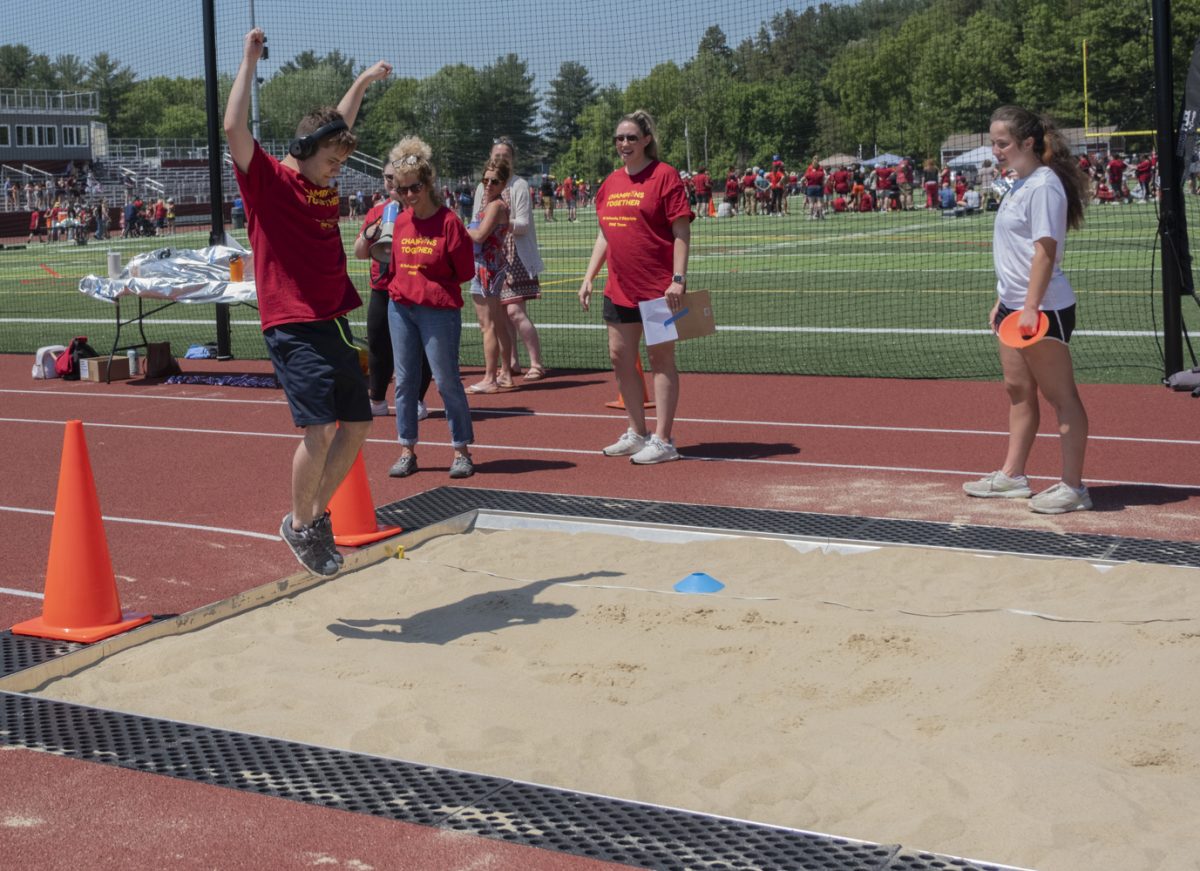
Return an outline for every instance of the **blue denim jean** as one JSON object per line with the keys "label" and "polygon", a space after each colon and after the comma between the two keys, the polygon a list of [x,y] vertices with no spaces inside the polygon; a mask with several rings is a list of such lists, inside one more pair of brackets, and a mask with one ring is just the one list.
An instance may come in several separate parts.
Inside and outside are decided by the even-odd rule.
{"label": "blue denim jean", "polygon": [[401,304],[392,299],[388,307],[388,317],[395,367],[395,398],[398,439],[401,445],[413,447],[418,439],[417,402],[420,394],[423,352],[429,363],[448,418],[451,441],[455,448],[462,449],[474,440],[470,409],[462,382],[458,363],[461,334],[461,310]]}

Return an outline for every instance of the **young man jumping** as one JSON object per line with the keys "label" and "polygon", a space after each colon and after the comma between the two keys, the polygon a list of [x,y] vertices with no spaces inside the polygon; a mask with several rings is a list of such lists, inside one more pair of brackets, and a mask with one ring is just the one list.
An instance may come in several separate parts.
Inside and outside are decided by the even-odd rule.
{"label": "young man jumping", "polygon": [[228,98],[223,125],[244,204],[253,258],[261,325],[275,372],[285,391],[294,422],[305,434],[292,459],[291,510],[284,518],[279,532],[300,563],[315,574],[334,575],[341,567],[326,506],[353,463],[369,430],[372,418],[367,389],[345,315],[362,303],[350,278],[339,228],[339,197],[333,182],[358,143],[351,130],[367,86],[390,75],[391,65],[381,60],[361,73],[337,106],[310,111],[300,122],[287,156],[280,161],[264,152],[247,127],[251,88],[266,37],[257,27],[245,35],[242,61]]}

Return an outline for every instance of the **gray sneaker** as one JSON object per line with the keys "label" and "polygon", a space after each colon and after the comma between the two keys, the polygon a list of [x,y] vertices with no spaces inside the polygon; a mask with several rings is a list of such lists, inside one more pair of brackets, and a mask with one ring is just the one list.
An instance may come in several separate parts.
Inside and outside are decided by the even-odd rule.
{"label": "gray sneaker", "polygon": [[292,526],[292,515],[290,511],[283,519],[280,529],[280,535],[289,546],[299,563],[305,568],[316,575],[325,576],[335,575],[339,570],[339,565],[326,545],[320,533],[311,526],[296,531]]}
{"label": "gray sneaker", "polygon": [[1034,513],[1049,514],[1060,514],[1076,511],[1092,509],[1093,504],[1086,487],[1078,490],[1061,481],[1051,487],[1033,496],[1030,502],[1030,508]]}
{"label": "gray sneaker", "polygon": [[472,458],[468,455],[460,454],[455,456],[449,470],[449,478],[456,479],[468,478],[474,474],[474,468]]}
{"label": "gray sneaker", "polygon": [[639,451],[630,457],[631,463],[640,465],[664,463],[680,459],[680,455],[674,445],[674,439],[664,442],[656,435],[652,435],[647,441],[645,446]]}
{"label": "gray sneaker", "polygon": [[335,562],[341,567],[344,562],[344,558],[337,549],[332,528],[330,512],[326,511],[314,521],[311,527],[320,537],[332,555]]}
{"label": "gray sneaker", "polygon": [[633,428],[629,428],[616,442],[602,449],[602,453],[607,456],[631,456],[643,449],[646,445],[649,437],[638,434]]}
{"label": "gray sneaker", "polygon": [[964,483],[962,487],[963,491],[970,496],[985,498],[1028,498],[1033,495],[1027,477],[1023,475],[1014,477],[1010,477],[1001,471],[994,471],[980,480]]}
{"label": "gray sneaker", "polygon": [[404,478],[418,471],[416,455],[412,453],[408,453],[401,456],[390,469],[388,473],[390,477]]}

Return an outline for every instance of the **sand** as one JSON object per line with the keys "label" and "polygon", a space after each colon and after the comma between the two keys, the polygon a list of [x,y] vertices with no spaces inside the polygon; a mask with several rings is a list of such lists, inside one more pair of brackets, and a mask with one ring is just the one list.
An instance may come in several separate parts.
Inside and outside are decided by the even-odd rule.
{"label": "sand", "polygon": [[[1196,869],[1200,804],[1200,581],[1192,570],[1127,565],[1104,573],[1085,563],[995,558],[898,548],[857,555],[798,553],[784,543],[759,540],[662,545],[590,534],[495,531],[443,537],[375,566],[202,630],[131,649],[44,690],[51,697],[788,826],[1038,869]],[[671,594],[675,581],[699,569],[727,583],[719,595]],[[1056,621],[1003,609],[1035,612],[1081,622]]]}

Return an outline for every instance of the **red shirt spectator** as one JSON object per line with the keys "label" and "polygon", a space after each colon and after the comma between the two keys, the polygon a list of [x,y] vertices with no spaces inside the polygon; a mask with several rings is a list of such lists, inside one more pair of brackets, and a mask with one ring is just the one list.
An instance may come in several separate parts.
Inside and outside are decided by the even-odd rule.
{"label": "red shirt spectator", "polygon": [[809,187],[823,187],[826,173],[822,167],[816,164],[811,164],[804,173],[805,184]]}
{"label": "red shirt spectator", "polygon": [[692,217],[685,188],[676,170],[665,163],[656,160],[632,177],[621,167],[609,175],[597,192],[596,208],[601,228],[607,241],[608,275],[604,294],[619,306],[636,307],[639,301],[660,298],[671,284],[674,243],[673,222],[681,217]]}
{"label": "red shirt spectator", "polygon": [[893,171],[892,167],[882,166],[876,167],[877,186],[877,190],[882,191],[890,188],[892,179]]}
{"label": "red shirt spectator", "polygon": [[869,191],[864,190],[860,197],[858,210],[861,212],[871,212],[874,208],[874,199]]}
{"label": "red shirt spectator", "polygon": [[461,308],[463,304],[461,285],[475,275],[473,243],[461,219],[449,209],[443,207],[428,218],[416,219],[411,208],[399,213],[394,227],[391,264],[393,275],[388,289],[390,297],[399,303],[421,305],[437,308]]}
{"label": "red shirt spectator", "polygon": [[847,169],[842,168],[832,173],[832,178],[835,192],[841,194],[849,193],[851,188],[852,175]]}
{"label": "red shirt spectator", "polygon": [[[370,288],[377,290],[387,290],[393,275],[391,261],[385,264],[371,256],[370,261]],[[360,233],[364,233],[371,226],[380,219],[387,202],[376,202],[367,212]]]}
{"label": "red shirt spectator", "polygon": [[1123,186],[1123,180],[1127,165],[1119,156],[1113,156],[1107,166],[1107,171],[1111,187],[1116,191],[1120,191]]}
{"label": "red shirt spectator", "polygon": [[739,193],[740,185],[738,180],[735,174],[730,173],[726,180],[725,189],[725,195],[727,199],[736,199]]}
{"label": "red shirt spectator", "polygon": [[707,196],[711,194],[712,188],[712,183],[710,178],[703,167],[692,178],[692,182],[694,186],[697,196]]}

